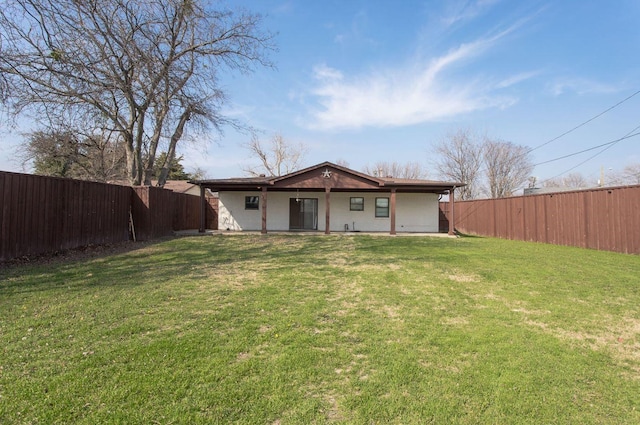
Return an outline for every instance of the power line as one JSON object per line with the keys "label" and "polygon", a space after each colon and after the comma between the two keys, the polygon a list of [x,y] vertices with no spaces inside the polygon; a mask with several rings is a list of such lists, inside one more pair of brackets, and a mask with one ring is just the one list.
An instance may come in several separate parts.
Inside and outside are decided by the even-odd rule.
{"label": "power line", "polygon": [[559,157],[538,163],[534,164],[534,167],[540,165],[546,164],[552,162],[567,158],[600,148],[606,146],[610,145],[612,146],[616,144],[621,141],[640,135],[640,132],[635,132],[637,133],[628,134],[618,139],[599,145],[586,149],[569,154]]}
{"label": "power line", "polygon": [[[586,160],[568,170],[555,177],[557,177],[565,173],[574,169],[604,152],[623,140],[640,135],[640,132],[634,132],[640,128],[640,125],[633,130],[620,138],[606,143],[573,153],[549,160],[534,164],[533,167],[567,158],[604,147],[601,151],[590,157]],[[533,148],[528,149],[522,154],[517,157],[520,158],[525,156],[532,152],[560,139],[565,136],[586,125],[628,101],[639,94],[640,94],[640,90],[638,90],[615,104],[578,125],[551,139]],[[478,174],[488,171],[485,167],[484,169],[479,169]]]}
{"label": "power line", "polygon": [[542,181],[541,183],[543,183],[547,181],[552,180],[565,174],[577,168],[582,165],[611,148],[616,144],[610,144],[600,151],[591,156],[573,167],[561,173],[549,178]]}
{"label": "power line", "polygon": [[556,137],[551,139],[548,141],[528,150],[527,153],[529,153],[540,148],[549,144],[582,127],[598,118],[619,106],[639,94],[640,94],[640,89],[626,98],[589,119],[565,132]]}
{"label": "power line", "polygon": [[[572,167],[552,177],[546,179],[541,182],[542,183],[552,180],[565,174],[577,168],[596,157],[613,147],[619,142],[624,140],[635,136],[639,134],[640,126],[637,126],[619,139],[597,146],[572,154],[562,157],[572,156],[602,147],[604,147],[603,149]],[[561,158],[557,158],[546,162],[551,162]]]}
{"label": "power line", "polygon": [[[565,132],[533,148],[527,150],[517,157],[518,159],[526,156],[530,153],[559,139],[586,125],[591,122],[628,101],[640,93],[640,89],[617,103],[594,116]],[[640,128],[640,126],[625,135],[619,139],[597,146],[584,150],[535,164],[533,164],[533,167],[563,159],[583,153],[605,146],[610,145],[612,146],[617,143],[628,138],[636,136],[640,133],[630,134]],[[479,169],[479,173],[487,172],[487,169]]]}

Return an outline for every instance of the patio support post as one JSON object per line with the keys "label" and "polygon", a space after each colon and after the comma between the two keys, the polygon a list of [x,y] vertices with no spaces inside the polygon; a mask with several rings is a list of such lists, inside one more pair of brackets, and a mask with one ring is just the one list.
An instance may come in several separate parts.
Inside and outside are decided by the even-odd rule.
{"label": "patio support post", "polygon": [[330,188],[326,186],[325,191],[325,199],[326,217],[325,222],[326,220],[325,227],[325,234],[330,234]]}
{"label": "patio support post", "polygon": [[262,214],[261,218],[262,224],[261,233],[266,235],[267,231],[267,187],[263,185],[261,194]]}
{"label": "patio support post", "polygon": [[390,201],[390,235],[396,235],[396,190],[394,187],[392,190],[391,188]]}
{"label": "patio support post", "polygon": [[455,235],[455,216],[454,211],[455,197],[454,193],[455,189],[455,185],[449,192],[449,229],[448,234],[451,235]]}
{"label": "patio support post", "polygon": [[206,222],[206,206],[205,189],[201,184],[200,187],[200,222],[199,233],[203,233],[205,232]]}

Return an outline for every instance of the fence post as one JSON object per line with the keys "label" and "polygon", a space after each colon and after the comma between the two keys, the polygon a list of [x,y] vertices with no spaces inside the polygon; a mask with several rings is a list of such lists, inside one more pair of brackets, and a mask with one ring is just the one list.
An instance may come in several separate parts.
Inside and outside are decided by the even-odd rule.
{"label": "fence post", "polygon": [[201,184],[200,187],[200,222],[199,233],[203,233],[205,232],[206,222],[206,208],[205,189]]}
{"label": "fence post", "polygon": [[449,203],[450,207],[449,216],[449,229],[448,234],[450,235],[454,235],[455,233],[455,217],[454,213],[455,193],[454,195],[455,189],[455,185],[449,192]]}

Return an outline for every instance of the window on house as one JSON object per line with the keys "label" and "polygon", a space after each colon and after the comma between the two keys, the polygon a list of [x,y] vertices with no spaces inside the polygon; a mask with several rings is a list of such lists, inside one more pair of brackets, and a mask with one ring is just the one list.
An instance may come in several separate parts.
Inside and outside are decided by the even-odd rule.
{"label": "window on house", "polygon": [[353,211],[364,211],[364,198],[362,197],[351,197],[350,200],[350,210]]}
{"label": "window on house", "polygon": [[246,196],[245,199],[245,209],[248,210],[258,210],[259,208],[259,197],[257,196]]}
{"label": "window on house", "polygon": [[384,197],[386,198],[376,198],[375,203],[375,217],[389,217],[389,198]]}

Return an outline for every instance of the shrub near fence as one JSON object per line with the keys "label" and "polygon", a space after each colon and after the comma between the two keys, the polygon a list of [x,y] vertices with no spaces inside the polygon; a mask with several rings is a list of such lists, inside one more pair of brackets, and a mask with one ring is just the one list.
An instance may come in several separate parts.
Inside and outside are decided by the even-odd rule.
{"label": "shrub near fence", "polygon": [[[134,187],[6,172],[0,172],[0,262],[20,257],[41,255],[85,246],[118,243],[130,240],[130,217],[133,222],[137,240],[146,240],[169,235],[175,230],[199,229],[201,205],[199,197],[154,187]],[[211,197],[206,206],[207,228],[217,228],[217,199]]]}
{"label": "shrub near fence", "polygon": [[[568,192],[523,196],[517,197],[456,202],[454,208],[456,230],[462,233],[503,238],[573,246],[626,253],[640,254],[640,186],[628,186],[624,187],[605,188]],[[449,202],[444,202],[439,205],[441,210],[449,220]]]}

